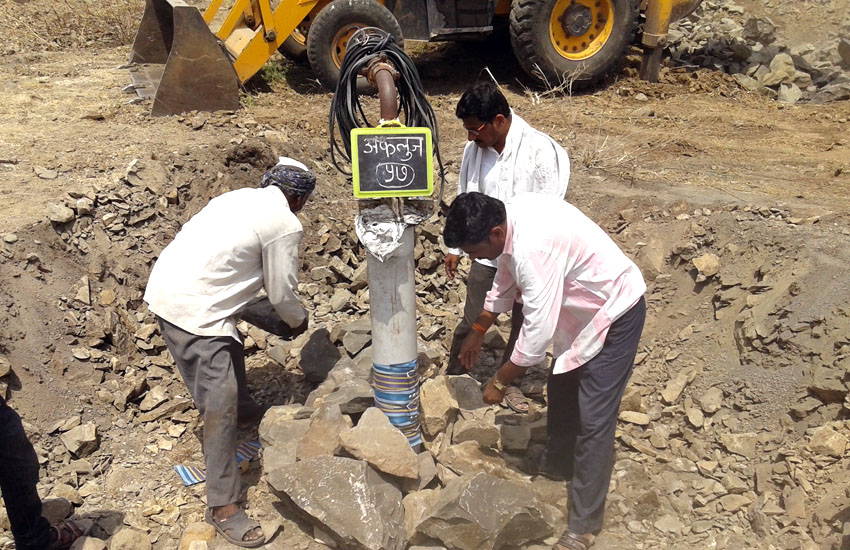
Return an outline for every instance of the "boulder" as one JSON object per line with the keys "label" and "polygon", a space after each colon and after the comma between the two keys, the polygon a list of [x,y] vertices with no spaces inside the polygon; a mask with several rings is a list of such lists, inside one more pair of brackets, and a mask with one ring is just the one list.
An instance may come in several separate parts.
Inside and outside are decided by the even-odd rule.
{"label": "boulder", "polygon": [[454,398],[447,384],[448,377],[444,376],[437,377],[425,380],[420,387],[420,421],[424,433],[432,437],[445,430],[448,425],[453,422],[457,407],[457,402]]}
{"label": "boulder", "polygon": [[789,104],[794,104],[803,97],[803,93],[795,82],[788,85],[784,84],[780,86],[778,97],[778,101]]}
{"label": "boulder", "polygon": [[742,88],[746,90],[751,92],[756,90],[760,86],[757,80],[749,76],[742,74],[733,75],[735,79]]}
{"label": "boulder", "polygon": [[808,389],[819,398],[826,403],[843,402],[845,397],[848,393],[848,389],[843,380],[844,374],[843,369],[836,369],[820,365],[812,368],[812,380]]}
{"label": "boulder", "polygon": [[792,57],[786,53],[778,53],[771,61],[769,67],[769,71],[761,80],[761,84],[768,87],[783,84],[789,84],[793,83],[796,77],[796,69]]}
{"label": "boulder", "polygon": [[341,357],[340,351],[330,340],[328,331],[323,328],[313,332],[310,336],[307,342],[301,349],[299,357],[299,366],[307,379],[312,382],[320,382],[325,380],[332,369]]}
{"label": "boulder", "polygon": [[165,194],[169,178],[168,172],[164,165],[157,161],[146,159],[134,159],[128,166],[124,175],[124,179],[130,186],[148,189],[155,196],[159,196]]}
{"label": "boulder", "polygon": [[411,447],[405,435],[391,424],[387,416],[377,408],[371,407],[365,411],[356,426],[350,430],[340,435],[340,440],[344,449],[353,456],[366,461],[379,470],[392,475],[405,478],[416,479],[419,475],[419,460],[415,452]]}
{"label": "boulder", "polygon": [[50,524],[55,525],[60,523],[71,515],[73,508],[71,501],[63,497],[57,496],[46,499],[42,502],[42,516],[47,519]]}
{"label": "boulder", "polygon": [[[50,494],[51,498],[62,500],[66,501],[73,505],[82,505],[83,500],[77,489],[72,486],[65,483],[58,483],[53,486]],[[65,507],[61,503],[56,506],[61,509]]]}
{"label": "boulder", "polygon": [[282,466],[294,463],[296,459],[296,455],[299,442],[307,432],[311,423],[310,419],[295,419],[296,410],[301,408],[296,405],[271,407],[264,416],[259,428],[259,435],[263,448],[263,470],[267,473]]}
{"label": "boulder", "polygon": [[342,288],[337,288],[331,297],[329,304],[332,312],[338,312],[346,308],[353,299],[354,297],[349,290]]}
{"label": "boulder", "polygon": [[722,434],[720,437],[721,442],[728,451],[748,458],[755,458],[755,449],[758,438],[757,434],[753,433],[741,433],[739,434]]}
{"label": "boulder", "polygon": [[404,509],[404,523],[407,536],[409,540],[414,540],[416,536],[416,529],[422,521],[426,519],[438,496],[440,491],[432,489],[433,490],[421,490],[412,492],[405,496],[402,502]]}
{"label": "boulder", "polygon": [[814,453],[825,456],[829,456],[839,458],[843,456],[847,446],[848,442],[846,437],[828,426],[821,426],[813,432],[809,441],[809,447]]}
{"label": "boulder", "polygon": [[708,414],[712,414],[718,411],[722,407],[724,398],[722,390],[716,387],[711,387],[695,399],[704,413]]}
{"label": "boulder", "polygon": [[166,390],[164,386],[158,385],[149,390],[142,401],[139,405],[139,409],[144,412],[150,411],[166,401],[168,398]]}
{"label": "boulder", "polygon": [[342,342],[345,349],[352,357],[356,355],[371,343],[371,334],[366,334],[351,332],[347,332],[343,337]]}
{"label": "boulder", "polygon": [[92,423],[87,423],[77,427],[60,435],[60,439],[67,449],[75,456],[79,458],[87,456],[96,450],[99,445],[99,438],[96,424]]}
{"label": "boulder", "polygon": [[439,463],[461,476],[478,472],[485,472],[492,476],[508,480],[515,480],[524,478],[520,473],[507,467],[499,454],[489,449],[483,449],[475,441],[466,441],[459,444],[450,445],[440,452],[436,458]]}
{"label": "boulder", "polygon": [[308,396],[308,404],[315,406],[322,404],[331,405],[338,405],[343,414],[360,414],[370,407],[374,405],[374,392],[372,387],[368,380],[360,379],[355,379],[334,389],[329,395],[311,402]]}
{"label": "boulder", "polygon": [[664,271],[665,257],[663,246],[660,241],[653,239],[645,246],[640,249],[635,257],[635,261],[647,283],[654,281],[656,277]]}
{"label": "boulder", "polygon": [[369,380],[371,372],[371,360],[360,362],[355,361],[347,357],[342,357],[334,366],[328,374],[326,379],[312,392],[308,396],[305,404],[309,407],[315,407],[323,403],[340,405],[340,409],[343,414],[356,414],[361,413],[374,404],[373,392]]}
{"label": "boulder", "polygon": [[674,403],[678,400],[687,384],[689,383],[689,379],[688,375],[684,373],[681,373],[677,376],[668,382],[661,394],[663,402],[669,405]]}
{"label": "boulder", "polygon": [[455,550],[490,550],[528,547],[528,543],[544,539],[553,534],[553,528],[545,521],[541,512],[546,509],[528,482],[508,482],[480,472],[453,480],[439,493],[428,515],[416,528],[418,534],[440,541],[445,547]]}
{"label": "boulder", "polygon": [[776,38],[775,34],[776,28],[771,20],[763,18],[750,18],[745,22],[743,30],[743,37],[748,40],[756,42],[765,45],[771,44]]}
{"label": "boulder", "polygon": [[531,431],[529,427],[525,425],[518,425],[502,424],[500,427],[500,437],[502,449],[509,452],[523,452],[527,451],[531,435]]}
{"label": "boulder", "polygon": [[462,375],[460,376],[448,376],[446,381],[449,391],[457,404],[458,409],[469,411],[489,406],[483,402],[483,392],[480,385],[477,380],[468,375]]}
{"label": "boulder", "polygon": [[138,530],[129,528],[123,528],[118,531],[110,538],[108,546],[110,550],[152,550],[152,545],[147,534]]}
{"label": "boulder", "polygon": [[47,216],[50,221],[57,224],[65,224],[72,221],[76,218],[74,211],[70,208],[61,204],[52,203],[47,205]]}
{"label": "boulder", "polygon": [[498,445],[500,438],[500,433],[498,428],[495,424],[495,413],[492,408],[488,407],[470,411],[461,410],[460,415],[455,423],[452,438],[453,443],[460,443],[466,441],[475,441],[480,446],[494,448]]}
{"label": "boulder", "polygon": [[717,255],[712,253],[708,253],[695,258],[692,261],[698,272],[696,279],[697,282],[702,282],[712,277],[718,273],[721,266],[720,261]]}
{"label": "boulder", "polygon": [[350,418],[342,414],[338,405],[322,405],[312,415],[308,429],[298,443],[296,451],[296,459],[301,460],[318,456],[334,456],[341,448],[340,434],[351,428],[352,424]]}
{"label": "boulder", "polygon": [[181,537],[178,550],[190,550],[192,544],[201,541],[207,543],[212,543],[216,536],[215,528],[210,524],[203,522],[196,522],[188,525],[184,531]]}
{"label": "boulder", "polygon": [[340,547],[358,550],[404,550],[407,539],[404,527],[404,515],[401,492],[365,462],[349,458],[321,456],[309,459],[276,469],[267,476],[267,480],[274,493],[288,505],[301,511],[313,523],[332,536]]}

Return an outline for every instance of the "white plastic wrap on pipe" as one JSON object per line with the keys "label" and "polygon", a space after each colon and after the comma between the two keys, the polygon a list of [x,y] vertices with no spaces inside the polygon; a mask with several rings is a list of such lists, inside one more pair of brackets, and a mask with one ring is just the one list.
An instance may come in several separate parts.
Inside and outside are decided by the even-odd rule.
{"label": "white plastic wrap on pipe", "polygon": [[406,208],[401,220],[396,219],[396,214],[387,205],[380,205],[373,208],[363,210],[355,217],[355,231],[360,241],[375,258],[382,262],[390,258],[401,245],[402,236],[406,228],[419,223],[423,221],[425,217],[422,212],[413,208]]}

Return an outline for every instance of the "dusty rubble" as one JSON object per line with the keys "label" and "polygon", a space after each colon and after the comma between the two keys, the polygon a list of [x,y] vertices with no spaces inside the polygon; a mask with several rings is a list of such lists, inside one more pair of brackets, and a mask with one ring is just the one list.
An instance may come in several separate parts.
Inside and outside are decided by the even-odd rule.
{"label": "dusty rubble", "polygon": [[[648,280],[650,319],[671,311],[699,313],[675,331],[657,332],[650,320],[622,408],[607,531],[634,538],[634,548],[655,548],[674,540],[701,547],[815,548],[836,545],[843,535],[848,438],[847,407],[848,308],[822,295],[815,309],[807,281],[839,266],[813,266],[795,234],[800,228],[820,228],[821,218],[798,216],[781,207],[729,205],[691,210],[677,205],[615,212],[604,225],[637,260]],[[316,540],[354,549],[403,548],[408,544],[460,550],[544,546],[563,528],[566,494],[561,484],[523,474],[523,462],[539,453],[545,440],[545,364],[523,379],[523,390],[535,401],[528,415],[482,404],[479,386],[499,357],[506,337],[492,329],[481,364],[467,377],[442,377],[450,330],[463,298],[463,288],[442,273],[438,219],[418,227],[416,249],[424,448],[417,455],[374,407],[370,383],[371,341],[363,256],[347,220],[319,210],[310,213],[301,292],[313,315],[313,329],[290,343],[241,323],[251,372],[264,372],[264,384],[254,388],[261,400],[291,403],[271,409],[261,425],[262,467],[248,469],[263,480],[249,491],[249,499],[280,499],[282,517],[266,512],[260,517],[267,532],[275,532],[283,520],[307,521]],[[46,468],[45,493],[65,504],[54,514],[88,518],[92,537],[105,540],[109,549],[172,548],[181,539],[192,549],[211,542],[211,533],[191,524],[201,516],[203,487],[180,488],[169,466],[178,463],[203,464],[197,440],[199,421],[155,325],[140,299],[149,265],[179,222],[235,179],[256,177],[273,148],[259,141],[240,161],[214,167],[189,155],[134,161],[115,188],[70,192],[59,205],[72,211],[73,220],[62,222],[47,216],[45,237],[89,267],[61,298],[69,353],[55,351],[49,367],[67,380],[92,386],[92,397],[78,415],[59,421],[45,434],[33,434],[41,462]],[[19,241],[6,239],[2,254],[17,267],[18,276],[46,280],[57,271]],[[147,483],[122,485],[122,471],[143,466],[160,472]],[[705,361],[721,362],[740,373],[717,380],[704,377]],[[112,490],[126,503],[125,515],[97,511]],[[739,355],[725,358],[715,338],[733,338]],[[17,366],[0,359],[6,381]],[[786,241],[763,239],[767,226]],[[109,423],[90,417],[94,409],[113,418]],[[116,247],[127,254],[103,254]],[[780,430],[768,418],[781,418]]]}
{"label": "dusty rubble", "polygon": [[[718,69],[733,75],[741,87],[749,91],[761,93],[785,103],[792,104],[802,100],[820,103],[833,101],[850,100],[850,15],[833,9],[835,20],[842,19],[837,34],[812,36],[813,43],[790,45],[780,37],[781,30],[768,18],[754,16],[733,0],[706,0],[692,16],[671,25],[668,50],[676,64]],[[788,9],[807,10],[804,3],[791,3]]]}
{"label": "dusty rubble", "polygon": [[[61,193],[39,212],[40,223],[3,227],[0,256],[0,392],[61,387],[74,398],[73,407],[57,418],[49,402],[27,427],[43,468],[39,489],[52,522],[73,514],[90,532],[76,549],[215,550],[224,547],[202,520],[204,487],[183,487],[171,468],[178,464],[202,465],[199,419],[141,296],[152,261],[185,221],[215,194],[255,182],[279,153],[308,158],[323,182],[318,201],[304,212],[305,240],[300,291],[313,317],[310,333],[288,343],[242,323],[252,391],[263,402],[276,405],[253,438],[263,439],[262,459],[244,466],[250,511],[273,539],[268,548],[317,550],[336,543],[354,549],[411,542],[411,548],[546,548],[562,527],[567,498],[562,484],[523,475],[522,462],[540,452],[545,435],[545,364],[534,369],[521,383],[533,403],[528,416],[481,404],[478,387],[500,356],[505,334],[492,329],[481,364],[466,377],[442,376],[451,331],[464,298],[464,287],[442,274],[441,219],[433,219],[416,229],[417,293],[425,448],[417,454],[403,448],[372,408],[369,301],[363,252],[353,234],[349,186],[329,164],[323,116],[309,118],[299,105],[326,100],[319,92],[286,95],[289,105],[266,100],[264,115],[237,113],[191,114],[170,122],[150,121],[144,109],[121,105],[120,87],[71,116],[73,123],[105,141],[107,123],[134,135],[172,132],[179,137],[115,153],[96,144],[80,146],[33,140],[24,147],[50,151],[46,158],[1,145],[0,170],[15,185],[21,173],[43,185],[62,182]],[[839,549],[850,537],[848,503],[848,333],[846,272],[849,231],[844,214],[822,197],[834,186],[838,203],[848,171],[839,123],[848,113],[835,105],[784,110],[804,113],[788,119],[808,128],[795,154],[819,159],[797,164],[785,149],[767,159],[728,136],[733,128],[751,140],[789,138],[766,131],[782,114],[756,96],[737,93],[734,101],[706,103],[669,77],[658,86],[624,80],[597,96],[556,99],[541,116],[519,93],[510,97],[521,113],[568,144],[574,168],[569,198],[607,229],[641,268],[648,282],[650,314],[632,381],[623,400],[607,522],[596,548],[676,548]],[[823,101],[845,92],[847,36],[825,33],[813,49],[790,42],[761,15],[722,0],[706,3],[702,14],[679,27],[670,49],[680,62],[754,78],[760,93],[804,100]],[[53,82],[36,55],[18,60],[10,87],[21,107],[21,128],[41,128],[35,101],[65,88],[77,93],[79,66]],[[438,89],[434,105],[446,120],[450,183],[456,175],[463,138],[450,132],[457,89]],[[618,138],[641,164],[620,182],[611,160]],[[469,519],[462,510],[481,500],[503,501],[507,492],[523,499]],[[625,90],[632,85],[646,92],[633,97],[655,118],[635,120]],[[691,116],[694,108],[731,111],[738,121]],[[360,497],[379,521],[362,522],[349,505]],[[712,85],[719,80],[712,71],[684,72],[685,79]],[[775,175],[793,181],[763,194],[747,193],[747,187],[770,186]],[[0,548],[11,548],[8,520],[0,510]],[[425,66],[433,80],[457,77],[439,63]],[[325,480],[323,499],[301,480]],[[65,119],[44,108],[51,132]],[[341,502],[338,516],[325,507],[331,497]],[[815,4],[786,3],[789,13]],[[96,66],[119,64],[109,55]]]}

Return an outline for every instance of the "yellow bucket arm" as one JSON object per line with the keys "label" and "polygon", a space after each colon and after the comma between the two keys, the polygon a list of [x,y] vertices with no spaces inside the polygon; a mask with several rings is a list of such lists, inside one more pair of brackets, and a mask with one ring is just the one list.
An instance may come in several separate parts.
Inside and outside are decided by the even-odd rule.
{"label": "yellow bucket arm", "polygon": [[[233,64],[239,79],[243,83],[256,74],[287,38],[313,9],[320,0],[282,0],[273,10],[269,0],[237,0],[228,13],[224,21],[215,34],[223,43],[234,59]],[[203,18],[208,24],[212,22],[221,6],[223,0],[213,0],[204,13]]]}

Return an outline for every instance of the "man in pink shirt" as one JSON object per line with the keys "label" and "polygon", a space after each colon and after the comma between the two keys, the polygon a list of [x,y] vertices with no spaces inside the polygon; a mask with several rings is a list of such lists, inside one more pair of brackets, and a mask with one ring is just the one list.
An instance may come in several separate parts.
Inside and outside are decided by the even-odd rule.
{"label": "man in pink shirt", "polygon": [[629,378],[646,316],[644,297],[646,286],[638,268],[600,227],[569,203],[538,194],[518,194],[507,203],[480,193],[472,192],[461,195],[450,206],[444,231],[445,245],[462,249],[472,258],[498,259],[496,275],[481,312],[460,349],[463,366],[475,364],[485,333],[499,314],[509,312],[516,301],[521,301],[524,318],[513,353],[484,388],[484,400],[489,403],[501,402],[506,385],[524,374],[526,368],[540,363],[552,348],[553,361],[548,383],[548,442],[540,463],[541,473],[571,481],[568,528],[555,546],[555,550],[587,550],[601,528],[614,457],[614,436],[620,401]]}

